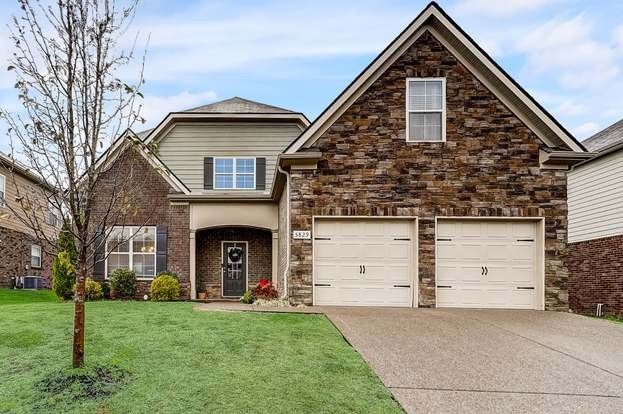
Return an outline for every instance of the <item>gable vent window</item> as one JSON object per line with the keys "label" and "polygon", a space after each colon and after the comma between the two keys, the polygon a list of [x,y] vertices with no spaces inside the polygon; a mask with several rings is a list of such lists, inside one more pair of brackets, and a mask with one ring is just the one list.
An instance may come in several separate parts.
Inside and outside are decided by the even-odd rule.
{"label": "gable vent window", "polygon": [[424,141],[425,142],[441,142],[445,140],[446,103],[445,82],[445,78],[407,78],[407,141],[412,142]]}
{"label": "gable vent window", "polygon": [[214,158],[214,189],[256,189],[256,158]]}

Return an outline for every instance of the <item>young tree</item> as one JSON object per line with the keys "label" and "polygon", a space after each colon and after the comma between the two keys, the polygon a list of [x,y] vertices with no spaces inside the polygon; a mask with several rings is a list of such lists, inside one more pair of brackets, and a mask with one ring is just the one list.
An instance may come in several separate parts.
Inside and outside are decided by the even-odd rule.
{"label": "young tree", "polygon": [[[18,96],[23,105],[23,111],[12,113],[3,111],[1,115],[8,124],[13,155],[53,186],[58,191],[22,191],[18,197],[21,208],[15,212],[41,240],[51,238],[41,209],[52,209],[62,216],[62,222],[72,223],[65,229],[74,237],[77,252],[75,260],[76,280],[73,351],[73,367],[84,365],[85,281],[94,264],[94,250],[111,223],[120,225],[131,212],[131,190],[124,184],[130,181],[127,176],[113,177],[113,191],[102,201],[96,193],[97,184],[105,170],[105,160],[98,160],[98,153],[137,121],[142,121],[139,114],[144,56],[138,61],[139,67],[132,83],[120,80],[120,71],[134,60],[135,37],[126,51],[122,48],[128,28],[136,11],[138,0],[128,0],[123,6],[116,0],[19,0],[21,14],[12,18],[10,37],[15,48],[7,69],[15,73]],[[142,141],[133,138],[134,145],[142,145]],[[47,206],[41,206],[42,197],[46,200]],[[110,183],[110,170],[105,180]],[[47,245],[54,245],[53,239]]]}

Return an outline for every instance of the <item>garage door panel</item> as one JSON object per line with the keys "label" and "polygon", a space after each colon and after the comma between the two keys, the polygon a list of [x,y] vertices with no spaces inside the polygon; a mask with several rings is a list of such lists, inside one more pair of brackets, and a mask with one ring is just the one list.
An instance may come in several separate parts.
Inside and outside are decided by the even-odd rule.
{"label": "garage door panel", "polygon": [[[314,259],[314,280],[316,284],[327,284],[331,286],[316,286],[314,292],[314,303],[321,305],[371,306],[410,306],[412,299],[411,278],[413,255],[412,221],[379,219],[373,220],[339,220],[318,219],[315,224]],[[406,288],[395,288],[394,285],[407,286]],[[328,237],[332,240],[316,240]]]}
{"label": "garage door panel", "polygon": [[437,242],[436,271],[437,295],[437,305],[441,307],[526,308],[534,309],[536,305],[535,289],[518,289],[519,287],[534,288],[536,283],[536,245],[534,239],[536,232],[536,222],[495,221],[491,220],[439,220],[437,227],[443,234],[437,233],[437,238],[450,239]]}

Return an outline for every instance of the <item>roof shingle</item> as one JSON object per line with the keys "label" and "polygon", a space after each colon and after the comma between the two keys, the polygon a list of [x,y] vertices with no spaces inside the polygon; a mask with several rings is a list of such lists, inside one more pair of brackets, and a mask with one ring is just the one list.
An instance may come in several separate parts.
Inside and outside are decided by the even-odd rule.
{"label": "roof shingle", "polygon": [[617,122],[613,124],[583,141],[584,146],[590,151],[596,152],[619,143],[623,142],[623,118]]}
{"label": "roof shingle", "polygon": [[235,97],[225,100],[185,110],[181,112],[208,113],[260,113],[296,113],[296,112],[286,109],[253,101],[238,97]]}

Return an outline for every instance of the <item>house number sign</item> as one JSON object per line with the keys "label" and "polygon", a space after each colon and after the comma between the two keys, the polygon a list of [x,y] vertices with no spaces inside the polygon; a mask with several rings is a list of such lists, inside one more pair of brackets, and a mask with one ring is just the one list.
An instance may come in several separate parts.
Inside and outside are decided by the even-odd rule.
{"label": "house number sign", "polygon": [[293,233],[293,239],[306,240],[312,239],[311,238],[311,231],[307,230],[294,230]]}

